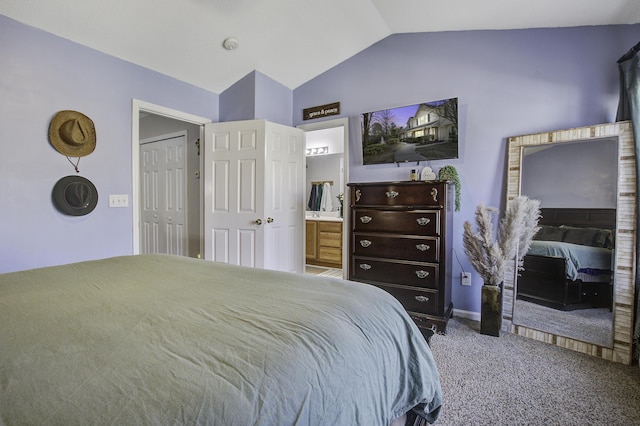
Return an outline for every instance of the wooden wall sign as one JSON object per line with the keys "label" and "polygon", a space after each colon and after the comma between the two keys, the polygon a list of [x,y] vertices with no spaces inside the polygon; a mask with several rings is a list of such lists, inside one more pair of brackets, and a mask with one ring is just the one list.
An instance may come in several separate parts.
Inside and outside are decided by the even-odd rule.
{"label": "wooden wall sign", "polygon": [[329,104],[307,108],[303,109],[303,120],[308,120],[313,119],[340,114],[340,103],[338,102]]}

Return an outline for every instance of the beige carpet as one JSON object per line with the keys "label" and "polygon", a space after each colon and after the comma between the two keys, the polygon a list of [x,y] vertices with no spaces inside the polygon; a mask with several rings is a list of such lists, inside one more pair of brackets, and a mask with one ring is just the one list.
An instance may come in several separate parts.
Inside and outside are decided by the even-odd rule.
{"label": "beige carpet", "polygon": [[434,335],[430,344],[440,373],[443,392],[443,409],[437,425],[640,425],[640,367],[614,363],[508,333],[504,333],[499,338],[479,334],[479,323],[455,317],[448,322],[447,335]]}

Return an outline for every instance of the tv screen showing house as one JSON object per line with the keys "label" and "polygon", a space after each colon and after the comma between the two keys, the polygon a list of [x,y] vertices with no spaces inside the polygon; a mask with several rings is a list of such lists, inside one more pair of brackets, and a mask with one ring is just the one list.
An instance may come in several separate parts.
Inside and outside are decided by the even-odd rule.
{"label": "tv screen showing house", "polygon": [[406,106],[369,112],[361,114],[363,161],[364,165],[371,164],[396,163],[449,159],[458,158],[458,98],[451,98],[442,100],[432,101]]}

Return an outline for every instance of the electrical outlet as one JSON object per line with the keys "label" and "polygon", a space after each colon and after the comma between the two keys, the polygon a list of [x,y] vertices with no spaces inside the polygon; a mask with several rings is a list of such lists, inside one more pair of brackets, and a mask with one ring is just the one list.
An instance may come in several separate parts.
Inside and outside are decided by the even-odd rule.
{"label": "electrical outlet", "polygon": [[461,272],[461,285],[464,286],[471,286],[471,273],[469,272]]}

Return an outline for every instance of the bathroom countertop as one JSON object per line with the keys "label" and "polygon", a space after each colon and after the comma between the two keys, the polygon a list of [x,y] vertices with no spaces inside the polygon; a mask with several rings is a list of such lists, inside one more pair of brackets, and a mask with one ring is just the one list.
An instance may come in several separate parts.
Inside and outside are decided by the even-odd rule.
{"label": "bathroom countertop", "polygon": [[334,216],[327,216],[323,215],[316,217],[314,217],[310,215],[306,215],[305,218],[307,220],[322,221],[343,222],[343,218]]}

